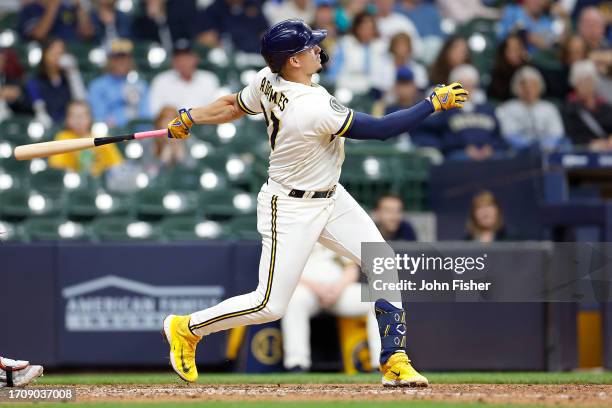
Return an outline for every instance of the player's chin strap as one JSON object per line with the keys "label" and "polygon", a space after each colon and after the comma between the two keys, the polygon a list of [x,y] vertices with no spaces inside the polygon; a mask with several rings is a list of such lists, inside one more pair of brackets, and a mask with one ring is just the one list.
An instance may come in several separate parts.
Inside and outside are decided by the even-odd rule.
{"label": "player's chin strap", "polygon": [[381,351],[380,362],[382,366],[394,353],[401,352],[405,353],[406,339],[406,334],[405,313],[403,309],[397,308],[384,299],[380,299],[375,302],[375,310],[378,323],[381,340]]}

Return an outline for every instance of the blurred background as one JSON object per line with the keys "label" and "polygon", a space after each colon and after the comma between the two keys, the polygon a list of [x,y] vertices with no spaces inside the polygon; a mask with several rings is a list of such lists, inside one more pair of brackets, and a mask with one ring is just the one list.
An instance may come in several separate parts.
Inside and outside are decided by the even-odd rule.
{"label": "blurred background", "polygon": [[[259,37],[272,24],[295,16],[329,33],[323,44],[331,60],[316,78],[340,103],[378,116],[411,106],[429,94],[434,85],[459,81],[470,91],[471,99],[462,110],[435,114],[410,132],[386,143],[348,140],[341,183],[368,211],[389,241],[474,241],[495,246],[498,241],[612,241],[612,2],[604,0],[350,0],[7,0],[0,2],[0,289],[11,313],[3,314],[0,330],[0,353],[53,367],[164,366],[164,346],[157,334],[163,314],[195,311],[255,287],[259,252],[255,210],[257,192],[266,178],[269,143],[261,114],[218,126],[195,126],[190,139],[137,141],[24,162],[12,159],[12,149],[19,144],[126,133],[165,127],[179,108],[200,106],[244,87],[265,64],[259,53]],[[408,348],[418,367],[428,370],[560,370],[612,366],[612,308],[609,303],[529,304],[406,304],[409,323]],[[368,371],[365,320],[316,311],[308,335],[313,355],[284,364],[284,369]],[[282,332],[279,323],[211,336],[198,358],[211,369],[253,371],[283,370]],[[311,285],[321,306],[327,305],[325,271],[334,270],[338,280],[355,275],[354,266],[323,253],[313,259]]]}

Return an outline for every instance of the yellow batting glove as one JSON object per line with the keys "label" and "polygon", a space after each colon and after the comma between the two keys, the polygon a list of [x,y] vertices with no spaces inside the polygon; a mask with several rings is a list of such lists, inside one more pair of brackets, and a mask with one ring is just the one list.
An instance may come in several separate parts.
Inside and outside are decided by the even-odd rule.
{"label": "yellow batting glove", "polygon": [[439,85],[435,87],[428,99],[432,104],[435,111],[446,110],[453,108],[463,108],[463,102],[466,102],[469,94],[462,86],[460,83],[456,82],[449,85]]}
{"label": "yellow batting glove", "polygon": [[168,138],[185,139],[190,136],[190,130],[194,123],[193,119],[189,112],[192,109],[181,109],[178,111],[179,115],[169,123],[167,127],[168,131]]}

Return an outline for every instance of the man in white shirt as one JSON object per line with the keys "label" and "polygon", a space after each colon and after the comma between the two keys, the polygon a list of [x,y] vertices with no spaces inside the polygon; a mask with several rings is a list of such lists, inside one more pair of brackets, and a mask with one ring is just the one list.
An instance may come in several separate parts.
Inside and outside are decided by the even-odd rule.
{"label": "man in white shirt", "polygon": [[303,20],[308,23],[312,23],[314,19],[315,9],[314,1],[308,0],[286,0],[282,2],[273,2],[271,1],[264,3],[263,10],[266,17],[271,24],[275,24],[281,21],[291,18],[295,18]]}
{"label": "man in white shirt", "polygon": [[217,77],[213,73],[197,69],[198,57],[191,47],[191,43],[186,39],[180,39],[174,44],[172,62],[172,68],[157,75],[152,82],[150,92],[150,103],[151,113],[155,118],[163,106],[180,106],[187,100],[193,106],[199,106],[211,103],[216,99],[220,85]]}
{"label": "man in white shirt", "polygon": [[377,28],[381,37],[388,42],[396,34],[403,32],[409,35],[412,41],[413,55],[417,58],[419,58],[422,51],[422,40],[413,22],[406,16],[394,11],[393,10],[395,4],[395,0],[375,0],[377,15],[376,14]]}

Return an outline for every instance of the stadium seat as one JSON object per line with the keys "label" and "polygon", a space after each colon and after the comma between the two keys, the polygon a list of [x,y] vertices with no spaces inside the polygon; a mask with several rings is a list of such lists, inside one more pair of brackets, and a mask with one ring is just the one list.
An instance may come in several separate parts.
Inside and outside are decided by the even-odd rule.
{"label": "stadium seat", "polygon": [[197,201],[195,193],[191,192],[185,192],[171,191],[161,188],[157,189],[153,188],[149,188],[141,191],[136,194],[135,201],[135,210],[139,219],[148,220],[158,220],[167,215],[195,215],[197,208]]}
{"label": "stadium seat", "polygon": [[65,212],[66,216],[73,220],[90,220],[95,217],[102,216],[111,216],[128,215],[131,208],[131,201],[129,196],[123,196],[111,195],[103,190],[91,189],[80,189],[66,193]]}
{"label": "stadium seat", "polygon": [[141,240],[156,241],[160,240],[161,236],[156,226],[148,222],[140,221],[130,217],[110,217],[95,220],[91,225],[92,233],[96,240],[101,241],[120,241]]}
{"label": "stadium seat", "polygon": [[0,244],[7,242],[20,241],[24,240],[23,235],[21,228],[18,224],[13,223],[0,219]]}
{"label": "stadium seat", "polygon": [[231,236],[235,238],[249,240],[260,240],[261,236],[257,229],[257,217],[254,215],[246,215],[242,216],[238,216],[226,223],[226,227]]}
{"label": "stadium seat", "polygon": [[163,235],[168,241],[189,241],[215,239],[222,237],[224,234],[224,228],[217,222],[201,218],[193,217],[182,217],[168,216],[159,224]]}
{"label": "stadium seat", "polygon": [[61,218],[34,218],[24,221],[23,226],[24,235],[28,241],[47,241],[70,240],[90,240],[90,235],[88,229],[85,225]]}
{"label": "stadium seat", "polygon": [[30,191],[29,189],[12,189],[2,192],[0,203],[0,217],[9,221],[22,220],[27,217],[59,215],[61,209],[55,200],[49,196],[42,193]]}
{"label": "stadium seat", "polygon": [[59,197],[65,188],[64,181],[65,171],[53,168],[48,168],[44,170],[30,175],[30,184],[32,189],[42,192],[56,198]]}
{"label": "stadium seat", "polygon": [[205,217],[214,220],[226,220],[234,216],[248,214],[254,214],[256,211],[256,197],[242,191],[234,189],[217,190],[207,191],[199,193],[199,207]]}
{"label": "stadium seat", "polygon": [[0,140],[5,140],[17,145],[30,143],[30,138],[28,135],[28,127],[33,118],[32,116],[19,115],[15,115],[4,120],[2,124],[2,131]]}

